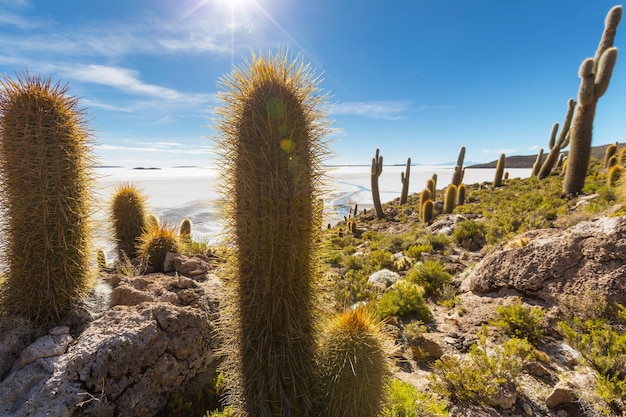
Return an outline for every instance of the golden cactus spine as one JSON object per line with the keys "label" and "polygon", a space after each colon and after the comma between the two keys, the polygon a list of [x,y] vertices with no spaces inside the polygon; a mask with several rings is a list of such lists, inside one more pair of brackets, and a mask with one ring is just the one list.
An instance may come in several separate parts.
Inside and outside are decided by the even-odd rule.
{"label": "golden cactus spine", "polygon": [[378,415],[383,404],[389,371],[382,335],[379,326],[362,307],[352,311],[347,311],[332,318],[326,326],[321,342],[318,364],[320,369],[323,398],[320,402],[324,404],[323,417],[370,417]]}
{"label": "golden cactus spine", "polygon": [[383,157],[379,153],[379,149],[377,148],[375,153],[375,157],[372,159],[371,170],[371,186],[374,206],[378,220],[385,218],[380,198],[378,178],[379,178],[382,172],[383,168]]}
{"label": "golden cactus spine", "polygon": [[406,171],[401,173],[401,181],[403,186],[402,187],[400,202],[401,205],[406,203],[408,198],[409,183],[410,173],[411,162],[411,158],[408,158],[407,161],[405,170]]}
{"label": "golden cactus spine", "polygon": [[578,101],[570,135],[570,150],[568,156],[568,162],[563,187],[563,194],[569,196],[577,195],[582,191],[587,173],[591,153],[592,133],[597,103],[600,97],[606,92],[617,58],[617,48],[612,47],[616,32],[622,16],[622,6],[615,6],[608,13],[605,22],[605,28],[594,58],[588,58],[583,61],[579,70],[579,75],[581,82],[578,94]]}
{"label": "golden cactus spine", "polygon": [[52,85],[50,80],[26,74],[14,80],[6,77],[0,82],[0,162],[2,206],[6,211],[4,215],[6,250],[3,264],[8,268],[0,294],[0,311],[8,315],[25,316],[39,323],[56,322],[86,294],[90,284],[95,251],[91,248],[89,218],[93,201],[91,191],[93,176],[90,167],[92,163],[92,140],[76,98],[67,95],[68,85]]}
{"label": "golden cactus spine", "polygon": [[316,283],[319,260],[318,247],[315,243],[321,230],[321,211],[314,208],[321,191],[321,160],[326,154],[323,138],[328,132],[323,105],[325,99],[310,68],[300,61],[292,62],[285,52],[274,55],[253,55],[250,61],[221,80],[223,91],[219,94],[224,105],[218,109],[218,146],[226,171],[222,178],[222,190],[225,201],[225,217],[234,247],[232,259],[229,263],[233,298],[231,303],[233,324],[227,330],[226,350],[232,351],[228,361],[229,373],[235,373],[233,393],[239,393],[242,414],[250,416],[317,416],[315,402],[319,386],[314,358],[316,335],[314,328]]}
{"label": "golden cactus spine", "polygon": [[136,258],[138,254],[139,239],[146,228],[146,198],[138,187],[130,183],[122,183],[117,186],[111,199],[110,210],[110,220],[113,226],[113,231],[119,259],[130,258]]}
{"label": "golden cactus spine", "polygon": [[537,175],[539,179],[543,179],[550,175],[557,163],[561,154],[561,151],[569,145],[569,134],[576,103],[571,97],[568,101],[568,106],[563,124],[557,139],[557,135],[559,124],[555,123],[552,128],[549,141],[549,146],[550,150]]}

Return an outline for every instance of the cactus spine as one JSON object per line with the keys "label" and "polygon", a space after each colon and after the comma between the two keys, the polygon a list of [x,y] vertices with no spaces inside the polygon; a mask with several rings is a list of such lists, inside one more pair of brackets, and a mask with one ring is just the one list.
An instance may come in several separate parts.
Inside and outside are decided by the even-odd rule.
{"label": "cactus spine", "polygon": [[0,164],[2,200],[6,245],[3,263],[8,269],[0,294],[0,312],[12,316],[25,316],[38,323],[58,322],[86,293],[91,283],[94,251],[91,247],[89,217],[93,203],[91,192],[94,177],[89,168],[93,161],[91,137],[76,98],[67,95],[68,85],[51,85],[50,80],[26,74],[14,80],[7,77],[0,81]]}
{"label": "cactus spine", "polygon": [[164,264],[168,252],[179,253],[181,244],[180,237],[175,229],[165,224],[163,227],[150,227],[145,230],[140,237],[138,243],[138,257],[144,261],[148,265],[152,266],[155,272],[165,272],[165,268]]}
{"label": "cactus spine", "polygon": [[325,407],[321,416],[328,417],[370,417],[378,415],[382,407],[389,371],[380,328],[362,307],[352,311],[344,312],[331,319],[326,328],[321,344],[319,363],[322,389],[325,397],[321,401]]}
{"label": "cactus spine", "polygon": [[608,13],[605,22],[605,28],[599,45],[594,58],[587,58],[582,62],[579,72],[581,80],[578,96],[578,102],[570,136],[570,150],[563,188],[563,193],[568,196],[577,195],[582,191],[590,159],[593,123],[598,100],[607,90],[617,57],[617,49],[612,47],[616,31],[622,16],[622,6],[615,6]]}
{"label": "cactus spine", "polygon": [[287,53],[279,52],[276,56],[253,55],[249,62],[221,80],[224,91],[219,94],[224,104],[218,111],[218,148],[227,170],[222,177],[222,191],[225,202],[225,218],[234,243],[233,254],[229,267],[231,272],[233,322],[225,330],[230,358],[226,365],[229,373],[235,373],[233,392],[240,395],[242,414],[249,416],[317,416],[314,405],[319,386],[314,357],[315,336],[314,321],[316,308],[315,289],[319,258],[317,240],[321,231],[321,210],[316,209],[321,183],[321,160],[326,154],[323,139],[329,130],[322,105],[327,97],[319,92],[318,82],[309,66],[297,61],[291,62]]}
{"label": "cactus spine", "polygon": [[379,191],[379,186],[378,179],[382,173],[383,167],[383,157],[379,155],[379,149],[377,148],[375,153],[375,157],[372,159],[371,172],[371,186],[373,198],[374,205],[376,213],[378,219],[382,219],[385,218],[381,203]]}
{"label": "cactus spine", "polygon": [[110,209],[110,218],[113,225],[114,236],[117,246],[119,259],[123,259],[127,257],[131,259],[138,257],[138,251],[139,239],[146,228],[146,198],[140,189],[134,185],[129,183],[124,183],[117,186],[113,194]]}
{"label": "cactus spine", "polygon": [[568,106],[562,128],[557,139],[557,135],[559,124],[555,123],[552,128],[549,141],[549,145],[550,151],[537,175],[539,179],[543,179],[549,176],[557,163],[561,151],[569,145],[569,136],[570,128],[576,103],[571,97],[568,101]]}
{"label": "cactus spine", "polygon": [[451,183],[456,186],[457,186],[463,181],[464,171],[463,165],[466,151],[466,147],[462,146],[459,151],[459,152],[452,179]]}
{"label": "cactus spine", "polygon": [[407,160],[405,172],[401,172],[401,181],[403,185],[401,194],[400,203],[401,205],[406,203],[408,198],[409,180],[410,174],[411,158],[408,158]]}
{"label": "cactus spine", "polygon": [[444,206],[443,211],[447,214],[451,213],[454,209],[456,200],[457,192],[457,188],[454,184],[450,184],[446,189],[444,200]]}
{"label": "cactus spine", "polygon": [[496,170],[495,172],[493,186],[495,188],[500,187],[502,186],[502,182],[505,166],[506,157],[504,153],[502,153],[499,158],[496,166]]}

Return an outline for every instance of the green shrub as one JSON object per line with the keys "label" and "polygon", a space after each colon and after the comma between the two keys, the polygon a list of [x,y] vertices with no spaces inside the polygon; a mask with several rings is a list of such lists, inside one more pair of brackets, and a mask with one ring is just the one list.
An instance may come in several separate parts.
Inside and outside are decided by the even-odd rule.
{"label": "green shrub", "polygon": [[412,258],[416,259],[420,259],[422,253],[427,253],[432,252],[433,248],[431,244],[428,242],[429,243],[424,243],[420,244],[412,245],[405,251],[405,255]]}
{"label": "green shrub", "polygon": [[334,287],[333,296],[337,305],[346,308],[358,302],[370,300],[373,296],[371,285],[368,281],[368,275],[362,270],[349,270],[344,277],[336,276]]}
{"label": "green shrub", "polygon": [[[522,339],[509,339],[500,347],[496,347],[487,354],[486,327],[483,327],[478,343],[473,346],[465,358],[460,358],[449,356],[445,356],[435,362],[434,371],[431,387],[435,393],[451,399],[454,402],[469,402],[477,404],[483,404],[491,398],[502,388],[514,382],[521,372],[526,355],[520,356],[520,353],[531,351],[532,347],[528,342]],[[521,349],[523,345],[527,345],[525,349]]]}
{"label": "green shrub", "polygon": [[514,304],[509,306],[500,306],[496,307],[496,317],[489,323],[498,328],[507,335],[511,337],[522,338],[526,338],[530,343],[535,344],[539,342],[543,334],[542,322],[545,312],[540,306],[528,307],[523,304],[519,297]]}
{"label": "green shrub", "polygon": [[384,319],[393,316],[402,316],[414,314],[418,320],[426,321],[430,321],[432,317],[430,310],[423,299],[424,289],[417,284],[406,281],[399,281],[388,291],[383,294],[374,306],[374,310],[380,319]]}
{"label": "green shrub", "polygon": [[369,261],[372,271],[375,271],[383,269],[394,269],[394,263],[395,259],[393,254],[389,251],[377,249],[369,253]]}
{"label": "green shrub", "polygon": [[409,273],[406,277],[407,281],[415,283],[423,287],[427,296],[434,295],[440,292],[443,286],[444,285],[452,281],[452,276],[444,270],[442,265],[438,262],[433,260],[426,260],[421,264],[416,265]]}
{"label": "green shrub", "polygon": [[362,256],[356,256],[350,255],[345,258],[343,262],[343,266],[348,270],[361,270],[365,267],[365,262]]}
{"label": "green shrub", "polygon": [[448,412],[446,408],[446,404],[429,394],[420,392],[410,384],[397,379],[393,379],[389,386],[387,403],[378,417],[433,417],[448,416]]}
{"label": "green shrub", "polygon": [[442,251],[448,247],[450,243],[450,240],[448,236],[442,233],[432,234],[426,236],[428,242],[434,250],[438,251]]}
{"label": "green shrub", "polygon": [[468,240],[475,241],[477,236],[480,239],[485,239],[486,228],[484,222],[478,222],[471,220],[464,220],[457,226],[452,235],[453,241],[464,247]]}
{"label": "green shrub", "polygon": [[626,396],[626,330],[626,308],[620,305],[616,305],[617,312],[612,322],[605,318],[594,318],[583,321],[576,317],[571,318],[570,322],[563,321],[558,323],[558,327],[566,341],[573,347],[577,349],[585,360],[597,372],[596,392],[610,404],[615,402],[622,401],[621,407],[626,406],[623,400]]}

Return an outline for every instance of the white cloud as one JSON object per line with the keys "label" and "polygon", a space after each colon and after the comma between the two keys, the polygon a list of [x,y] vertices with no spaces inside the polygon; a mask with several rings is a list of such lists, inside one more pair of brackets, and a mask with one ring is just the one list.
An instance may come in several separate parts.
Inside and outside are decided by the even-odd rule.
{"label": "white cloud", "polygon": [[539,149],[539,146],[538,145],[534,145],[529,147],[526,149],[529,151],[534,151]]}
{"label": "white cloud", "polygon": [[457,106],[453,105],[435,105],[426,104],[419,106],[416,111],[421,112],[421,111],[430,110],[452,110],[457,108]]}
{"label": "white cloud", "polygon": [[180,143],[162,142],[146,142],[138,141],[136,142],[125,145],[100,144],[95,146],[96,150],[112,151],[139,152],[161,153],[185,155],[201,155],[210,154],[212,150],[212,146],[192,146]]}
{"label": "white cloud", "polygon": [[376,119],[395,120],[406,118],[404,114],[410,110],[411,101],[397,100],[399,101],[379,101],[357,102],[341,102],[331,107],[330,112],[334,115],[353,115]]}

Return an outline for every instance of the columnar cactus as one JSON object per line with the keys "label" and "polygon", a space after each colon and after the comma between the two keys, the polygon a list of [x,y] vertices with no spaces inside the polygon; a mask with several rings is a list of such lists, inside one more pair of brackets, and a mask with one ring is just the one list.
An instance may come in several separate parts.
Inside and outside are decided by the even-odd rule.
{"label": "columnar cactus", "polygon": [[432,200],[425,200],[421,207],[422,211],[421,215],[423,223],[429,224],[432,222],[434,215],[434,204]]}
{"label": "columnar cactus", "polygon": [[0,313],[13,316],[24,316],[40,324],[59,321],[86,293],[90,286],[96,253],[91,246],[89,218],[91,212],[93,175],[90,169],[92,162],[92,140],[76,98],[67,95],[68,85],[52,85],[50,80],[27,74],[14,80],[7,77],[0,81],[0,181],[4,228],[3,243],[5,247],[3,265],[6,269],[0,293]]}
{"label": "columnar cactus", "polygon": [[314,324],[316,306],[315,291],[319,257],[317,240],[321,231],[321,211],[316,208],[321,186],[321,160],[327,154],[322,140],[328,131],[323,105],[326,96],[320,93],[319,81],[306,64],[291,61],[287,53],[281,52],[274,56],[254,55],[249,62],[221,80],[223,91],[219,94],[224,105],[217,110],[219,135],[217,146],[226,169],[222,177],[222,191],[225,202],[225,217],[233,245],[233,253],[228,269],[232,277],[228,280],[233,298],[229,301],[231,314],[225,334],[228,351],[227,372],[234,374],[232,392],[238,397],[233,402],[240,405],[241,413],[250,417],[259,416],[310,417],[319,415],[315,406],[319,386],[315,362],[316,334]]}
{"label": "columnar cactus", "polygon": [[557,134],[559,126],[558,121],[553,125],[550,136],[549,143],[550,152],[541,166],[541,168],[537,174],[538,178],[543,179],[550,175],[550,174],[556,165],[562,150],[569,145],[569,136],[570,128],[576,103],[571,97],[568,101],[568,106],[562,128],[557,139]]}
{"label": "columnar cactus", "polygon": [[465,203],[467,193],[467,189],[466,185],[462,183],[457,188],[457,205],[464,205]]}
{"label": "columnar cactus", "polygon": [[382,207],[380,198],[378,178],[379,178],[382,172],[383,168],[383,157],[379,153],[379,149],[377,148],[375,153],[375,157],[372,159],[371,172],[371,186],[373,198],[374,205],[376,213],[378,219],[383,219],[385,216]]}
{"label": "columnar cactus", "polygon": [[457,192],[457,188],[454,184],[450,184],[446,189],[444,200],[443,212],[447,214],[451,213],[454,209],[456,200]]}
{"label": "columnar cactus", "polygon": [[390,371],[387,361],[382,334],[378,325],[362,307],[352,311],[344,312],[331,319],[325,329],[321,344],[320,355],[318,362],[320,370],[324,409],[321,414],[325,417],[370,417],[378,415],[382,407]]}
{"label": "columnar cactus", "polygon": [[401,194],[400,203],[401,205],[406,203],[408,198],[409,181],[410,175],[411,158],[408,158],[407,160],[405,172],[402,172],[401,174],[402,190]]}
{"label": "columnar cactus", "polygon": [[618,158],[617,163],[623,166],[626,166],[626,147],[623,148],[618,151]]}
{"label": "columnar cactus", "polygon": [[496,170],[495,172],[493,186],[494,188],[501,187],[502,185],[502,181],[504,173],[506,157],[504,153],[502,153],[499,158],[496,166]]}
{"label": "columnar cactus", "polygon": [[609,144],[605,150],[604,163],[604,168],[606,169],[610,168],[610,161],[612,157],[615,157],[615,162],[617,159],[615,155],[617,151],[617,145],[615,144]]}
{"label": "columnar cactus", "polygon": [[183,243],[191,243],[192,239],[192,223],[191,219],[187,218],[184,218],[181,222],[180,226],[179,227],[179,232],[180,238]]}
{"label": "columnar cactus", "polygon": [[537,176],[541,167],[542,162],[543,158],[544,150],[545,149],[541,148],[534,163],[532,168],[531,175],[533,177]]}
{"label": "columnar cactus", "polygon": [[625,170],[621,165],[615,165],[609,168],[607,175],[607,185],[610,187],[615,187],[620,179],[622,177]]}
{"label": "columnar cactus", "polygon": [[459,152],[452,179],[451,184],[458,186],[462,182],[464,174],[464,170],[463,166],[466,149],[463,145],[459,151]]}
{"label": "columnar cactus", "polygon": [[113,231],[118,253],[118,259],[131,258],[136,258],[138,254],[139,239],[143,232],[147,229],[146,218],[146,198],[140,189],[135,185],[128,183],[121,183],[115,190],[111,199],[110,212],[110,219],[113,226]]}
{"label": "columnar cactus", "polygon": [[593,123],[598,100],[606,92],[617,58],[617,49],[612,47],[616,31],[622,16],[622,6],[615,6],[609,12],[606,18],[604,32],[594,58],[587,58],[582,62],[579,72],[581,82],[578,94],[578,101],[570,135],[570,150],[563,188],[564,195],[569,196],[577,195],[582,191],[590,160]]}
{"label": "columnar cactus", "polygon": [[432,199],[436,199],[436,176],[435,178],[431,178],[427,180],[426,188],[429,192],[429,198]]}

